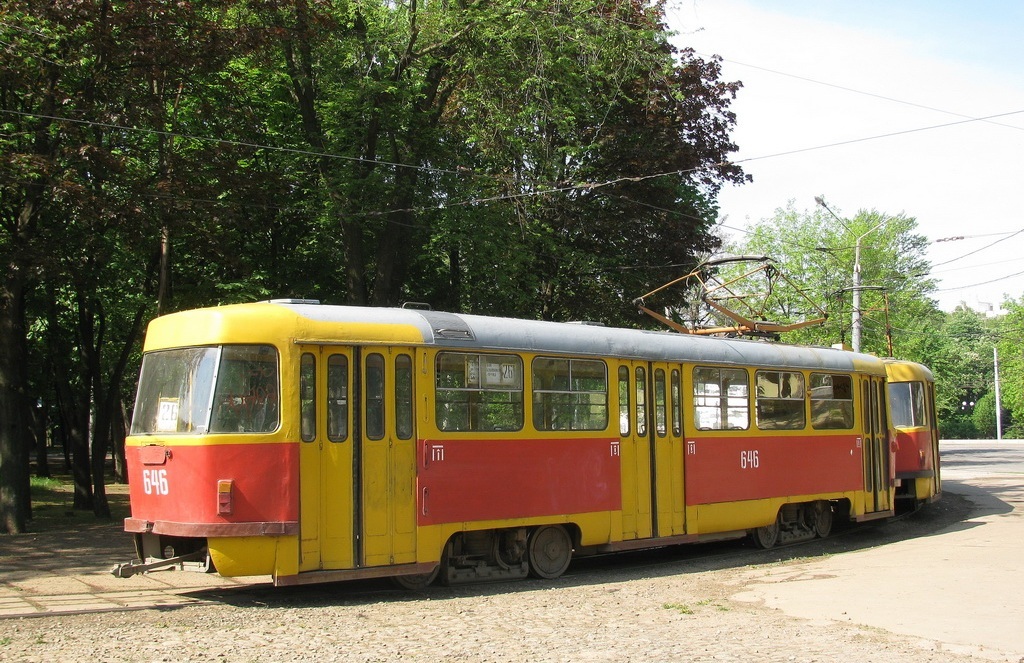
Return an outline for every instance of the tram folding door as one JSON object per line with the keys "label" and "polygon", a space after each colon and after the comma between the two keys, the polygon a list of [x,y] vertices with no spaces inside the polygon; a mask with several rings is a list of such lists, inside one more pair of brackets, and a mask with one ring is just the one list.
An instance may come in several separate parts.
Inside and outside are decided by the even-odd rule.
{"label": "tram folding door", "polygon": [[411,352],[404,348],[361,348],[361,415],[359,455],[359,503],[363,536],[361,541],[362,565],[377,566],[416,562],[416,505],[415,494],[416,466],[414,422],[413,359]]}
{"label": "tram folding door", "polygon": [[351,409],[353,401],[353,352],[351,348],[326,346],[302,347],[299,370],[300,426],[300,571],[355,567],[353,476],[354,441]]}
{"label": "tram folding door", "polygon": [[619,413],[622,508],[622,540],[647,538],[652,536],[651,495],[651,440],[649,426],[648,391],[648,364],[644,362],[623,362],[616,368]]}
{"label": "tram folding door", "polygon": [[650,432],[652,443],[652,476],[654,483],[652,498],[656,506],[653,512],[653,537],[664,537],[685,534],[684,476],[683,461],[681,382],[680,367],[662,363],[653,363],[648,367],[651,419]]}
{"label": "tram folding door", "polygon": [[623,362],[614,369],[617,373],[620,439],[622,502],[622,540],[680,535],[685,533],[682,400],[681,368],[669,364],[645,362]]}
{"label": "tram folding door", "polygon": [[932,484],[932,490],[927,494],[937,496],[942,492],[940,460],[939,449],[939,432],[937,422],[937,414],[935,406],[935,394],[934,383],[928,383],[926,404],[931,440],[932,465],[933,471],[930,480]]}
{"label": "tram folding door", "polygon": [[301,548],[300,571],[345,569],[415,561],[414,447],[412,354],[389,348],[357,348],[326,346],[308,346],[301,349],[300,372],[301,428],[300,432]]}

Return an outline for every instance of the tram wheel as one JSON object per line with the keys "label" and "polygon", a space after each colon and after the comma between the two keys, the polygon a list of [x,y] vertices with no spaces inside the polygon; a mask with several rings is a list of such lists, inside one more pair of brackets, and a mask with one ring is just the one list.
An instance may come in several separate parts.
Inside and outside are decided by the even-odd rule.
{"label": "tram wheel", "polygon": [[572,555],[572,544],[569,535],[562,526],[543,526],[533,531],[528,544],[529,574],[536,578],[550,579],[558,577],[568,568]]}
{"label": "tram wheel", "polygon": [[434,580],[438,577],[441,566],[439,563],[431,572],[423,574],[403,575],[392,577],[392,581],[401,588],[414,591],[420,591],[425,589],[434,582]]}
{"label": "tram wheel", "polygon": [[828,501],[820,500],[813,503],[812,508],[813,512],[812,521],[813,530],[818,537],[825,538],[830,534],[833,523],[833,514],[831,505]]}
{"label": "tram wheel", "polygon": [[763,549],[769,549],[775,546],[779,540],[780,530],[780,525],[778,517],[772,524],[754,529],[751,533],[752,539],[756,547]]}

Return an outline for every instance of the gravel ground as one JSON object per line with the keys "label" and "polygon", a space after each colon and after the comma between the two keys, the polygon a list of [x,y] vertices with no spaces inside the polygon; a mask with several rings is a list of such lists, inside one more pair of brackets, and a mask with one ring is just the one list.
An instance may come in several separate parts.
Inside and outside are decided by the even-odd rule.
{"label": "gravel ground", "polygon": [[[769,607],[732,598],[761,579],[808,558],[846,552],[911,537],[924,536],[965,517],[970,507],[962,498],[948,494],[942,501],[903,521],[838,533],[828,540],[764,553],[739,544],[696,546],[575,561],[567,575],[553,581],[529,581],[433,588],[421,593],[404,592],[379,581],[293,588],[258,586],[220,587],[193,592],[213,603],[177,608],[0,620],[0,661],[391,661],[643,661],[948,662],[994,660],[981,651],[951,651],[938,642],[907,637],[849,622],[797,619]],[[96,543],[99,552],[110,541]]]}

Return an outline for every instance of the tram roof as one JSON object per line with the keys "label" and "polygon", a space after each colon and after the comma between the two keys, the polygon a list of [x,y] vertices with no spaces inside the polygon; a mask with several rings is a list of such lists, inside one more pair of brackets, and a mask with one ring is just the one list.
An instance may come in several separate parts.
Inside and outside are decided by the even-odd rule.
{"label": "tram roof", "polygon": [[879,373],[884,371],[881,360],[873,356],[833,348],[798,346],[750,340],[715,338],[664,331],[652,331],[618,328],[589,323],[551,322],[461,314],[415,309],[352,307],[274,301],[276,305],[287,307],[300,316],[317,322],[341,324],[351,323],[413,326],[421,332],[424,343],[454,348],[600,356],[640,360],[762,366],[849,371],[862,370]]}
{"label": "tram roof", "polygon": [[889,357],[883,359],[890,381],[896,382],[917,381],[934,382],[934,377],[932,372],[928,367],[918,363]]}

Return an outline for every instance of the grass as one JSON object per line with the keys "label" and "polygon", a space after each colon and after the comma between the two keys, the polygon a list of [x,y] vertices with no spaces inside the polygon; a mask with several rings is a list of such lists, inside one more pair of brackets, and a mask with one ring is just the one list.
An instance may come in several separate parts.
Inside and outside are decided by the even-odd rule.
{"label": "grass", "polygon": [[673,603],[665,603],[662,607],[666,609],[673,610],[685,615],[692,615],[694,612],[692,608],[687,604]]}
{"label": "grass", "polygon": [[[661,606],[665,609],[672,610],[684,615],[691,615],[695,613],[695,609],[687,604],[677,603],[665,603]],[[700,607],[714,606],[718,611],[727,612],[730,608],[719,603],[713,599],[703,599],[695,604]]]}
{"label": "grass", "polygon": [[30,477],[30,487],[32,510],[28,528],[32,532],[65,531],[72,530],[85,526],[120,521],[129,515],[128,486],[124,484],[106,483],[105,490],[111,513],[111,519],[98,518],[89,510],[74,510],[74,487],[72,477],[66,474],[55,474],[50,477]]}

